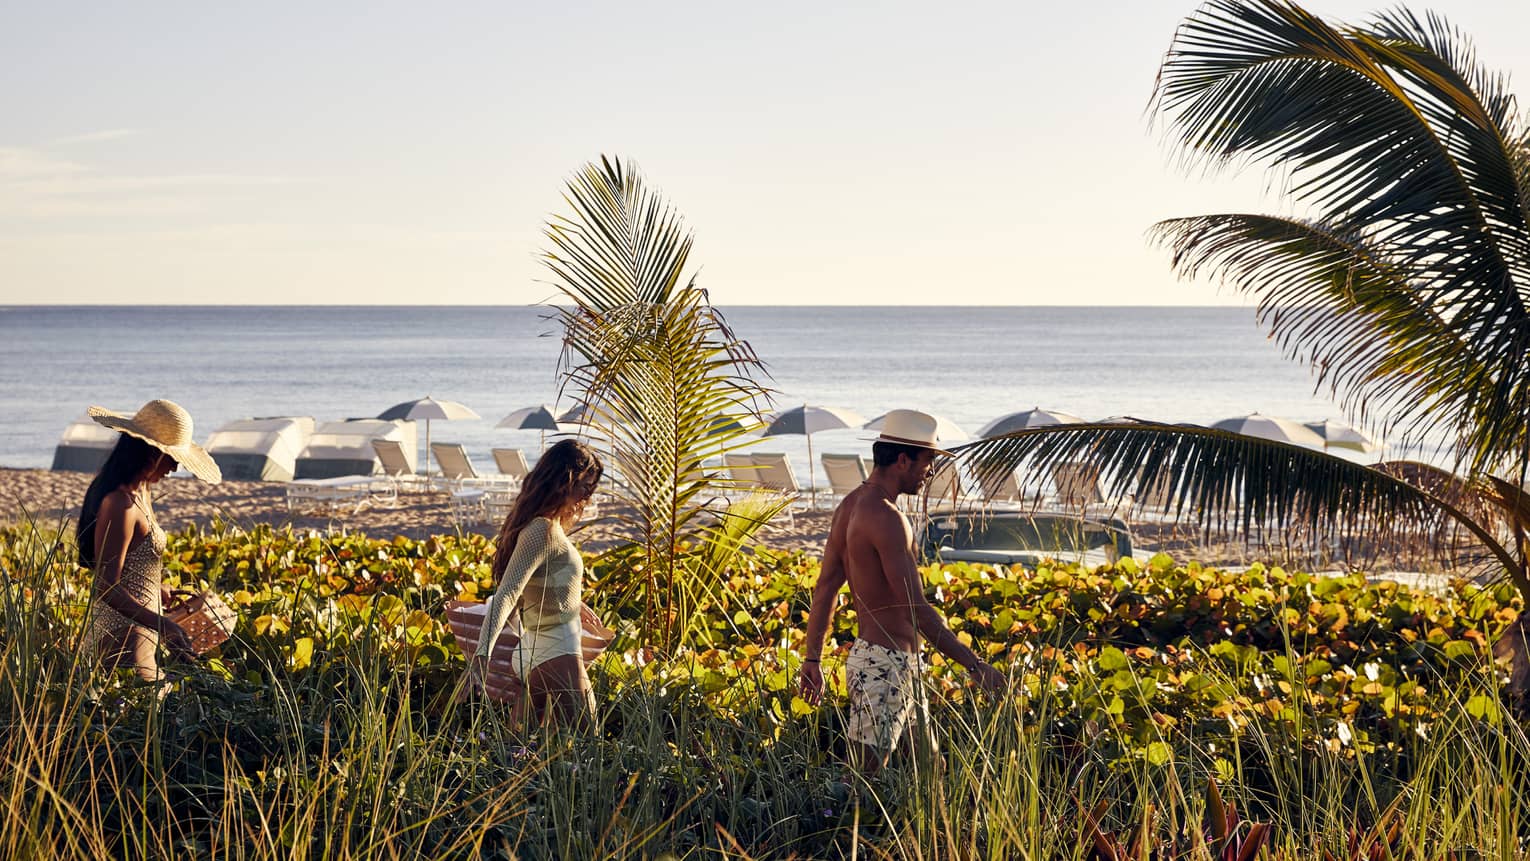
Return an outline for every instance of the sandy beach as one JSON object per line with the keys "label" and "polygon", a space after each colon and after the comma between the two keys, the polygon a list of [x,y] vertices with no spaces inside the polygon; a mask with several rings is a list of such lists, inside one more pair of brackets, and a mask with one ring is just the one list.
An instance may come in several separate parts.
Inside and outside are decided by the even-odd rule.
{"label": "sandy beach", "polygon": [[[375,537],[402,536],[419,538],[456,531],[444,492],[401,492],[395,505],[368,505],[361,510],[312,514],[288,512],[285,500],[285,487],[282,483],[226,481],[214,486],[188,478],[171,477],[152,488],[156,514],[163,528],[173,531],[194,523],[204,525],[218,519],[241,528],[264,524],[307,530],[361,532]],[[0,524],[19,522],[29,517],[40,524],[56,524],[67,518],[72,524],[92,476],[84,473],[30,469],[0,468]],[[828,528],[830,512],[798,513],[790,524],[784,519],[766,526],[760,536],[762,542],[778,548],[821,551]],[[630,539],[614,506],[606,505],[596,519],[583,525],[575,537],[587,551],[600,551]],[[464,530],[492,535],[497,525],[479,523],[466,526]]]}
{"label": "sandy beach", "polygon": [[[359,532],[375,537],[404,536],[417,539],[456,531],[444,492],[404,492],[394,504],[369,504],[361,509],[315,513],[289,512],[283,483],[226,481],[214,486],[187,478],[171,477],[153,489],[154,506],[161,525],[172,532],[192,524],[207,525],[216,519],[244,529],[259,524],[325,532]],[[30,520],[54,526],[67,518],[72,523],[91,477],[83,473],[30,469],[0,468],[0,525]],[[1207,540],[1195,527],[1137,520],[1131,526],[1134,554],[1140,559],[1162,550],[1182,562],[1193,559],[1214,566],[1238,568],[1269,557],[1239,541]],[[793,519],[779,518],[759,532],[759,543],[778,549],[821,553],[831,520],[831,511],[798,511]],[[582,524],[575,537],[586,552],[601,552],[634,537],[616,505],[602,505],[598,517]],[[1416,573],[1420,560],[1376,566],[1377,559],[1368,559],[1364,570],[1388,570],[1387,576],[1417,585],[1438,586],[1449,578]],[[1311,570],[1343,569],[1332,561],[1287,558],[1284,563]],[[463,530],[492,536],[498,525],[481,522],[462,526]]]}

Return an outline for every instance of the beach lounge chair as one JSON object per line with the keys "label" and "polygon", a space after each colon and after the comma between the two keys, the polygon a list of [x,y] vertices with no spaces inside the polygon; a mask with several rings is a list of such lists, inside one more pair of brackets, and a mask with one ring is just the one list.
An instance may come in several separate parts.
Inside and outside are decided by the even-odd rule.
{"label": "beach lounge chair", "polygon": [[930,509],[943,508],[953,508],[974,502],[963,489],[958,467],[955,461],[948,460],[931,473],[924,491]]}
{"label": "beach lounge chair", "polygon": [[755,466],[753,457],[746,453],[726,453],[724,457],[724,465],[728,473],[730,480],[741,486],[755,487],[759,485],[758,471]]}
{"label": "beach lounge chair", "polygon": [[1011,470],[995,472],[979,470],[978,474],[981,496],[984,502],[1020,503],[1026,499],[1021,487],[1017,470]]}
{"label": "beach lounge chair", "polygon": [[1092,464],[1080,462],[1065,462],[1052,465],[1051,472],[1056,493],[1055,503],[1065,511],[1076,511],[1113,517],[1130,507],[1130,499],[1107,499],[1102,493],[1099,482],[1100,470]]}
{"label": "beach lounge chair", "polygon": [[382,472],[401,489],[416,490],[429,490],[434,486],[428,477],[416,474],[411,467],[402,445],[398,440],[372,439],[371,445],[381,465]]}
{"label": "beach lounge chair", "polygon": [[761,490],[758,470],[751,455],[747,453],[733,452],[723,454],[723,466],[727,476],[725,481],[719,483],[721,495],[728,499],[738,499]]}
{"label": "beach lounge chair", "polygon": [[796,478],[785,453],[755,453],[751,455],[759,487],[766,491],[780,494],[791,502],[785,510],[790,522],[794,524],[794,511],[801,502],[802,489]]}
{"label": "beach lounge chair", "polygon": [[751,458],[757,470],[757,481],[762,488],[792,496],[799,496],[802,490],[797,480],[785,453],[754,453]]}
{"label": "beach lounge chair", "polygon": [[531,470],[523,451],[519,449],[495,448],[491,451],[500,474],[514,480],[518,486],[524,480]]}
{"label": "beach lounge chair", "polygon": [[487,476],[479,474],[473,466],[463,446],[456,443],[432,443],[430,447],[431,453],[441,470],[442,477],[454,488],[476,487],[480,489],[489,488],[514,489],[518,483],[506,476]]}
{"label": "beach lounge chair", "polygon": [[868,476],[862,457],[855,454],[845,454],[823,453],[820,459],[830,486],[828,492],[820,494],[821,502],[827,507],[832,507],[866,480]]}
{"label": "beach lounge chair", "polygon": [[1171,520],[1177,518],[1172,495],[1172,485],[1167,471],[1161,471],[1151,483],[1144,482],[1143,472],[1139,467],[1134,484],[1133,505],[1132,513],[1134,517],[1146,517],[1150,519],[1162,521]]}
{"label": "beach lounge chair", "polygon": [[299,479],[286,483],[286,504],[289,511],[306,513],[326,510],[330,511],[356,513],[371,503],[391,504],[397,501],[397,487],[390,481],[364,476],[340,476],[320,479]]}

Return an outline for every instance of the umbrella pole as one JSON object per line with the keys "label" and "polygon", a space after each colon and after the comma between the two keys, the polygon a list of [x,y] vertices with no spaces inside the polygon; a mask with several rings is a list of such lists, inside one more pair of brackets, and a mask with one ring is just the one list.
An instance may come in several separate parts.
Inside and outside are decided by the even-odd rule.
{"label": "umbrella pole", "polygon": [[815,472],[811,441],[811,433],[806,433],[809,462],[810,494],[810,505],[813,510],[817,511],[816,500],[816,487]]}
{"label": "umbrella pole", "polygon": [[425,420],[426,426],[426,439],[425,460],[424,464],[425,468],[425,475],[430,476],[430,463],[431,452],[430,445],[431,440],[430,433],[430,418]]}

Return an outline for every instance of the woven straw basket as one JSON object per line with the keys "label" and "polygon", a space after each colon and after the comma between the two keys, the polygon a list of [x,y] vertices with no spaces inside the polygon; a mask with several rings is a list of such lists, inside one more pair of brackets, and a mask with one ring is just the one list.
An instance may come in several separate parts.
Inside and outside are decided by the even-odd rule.
{"label": "woven straw basket", "polygon": [[191,641],[193,651],[199,655],[206,653],[229,639],[237,619],[237,614],[213,592],[203,592],[179,602],[165,609],[164,614],[183,628]]}
{"label": "woven straw basket", "polygon": [[[521,630],[518,616],[512,615],[496,641],[493,652],[489,658],[487,683],[484,689],[495,699],[503,698],[494,695],[493,691],[518,688],[510,655],[521,639]],[[470,660],[478,653],[479,637],[487,611],[487,604],[483,602],[450,601],[445,605],[448,624],[459,647]],[[581,636],[582,658],[587,665],[601,654],[614,637],[614,632],[604,626],[588,606],[581,606]]]}

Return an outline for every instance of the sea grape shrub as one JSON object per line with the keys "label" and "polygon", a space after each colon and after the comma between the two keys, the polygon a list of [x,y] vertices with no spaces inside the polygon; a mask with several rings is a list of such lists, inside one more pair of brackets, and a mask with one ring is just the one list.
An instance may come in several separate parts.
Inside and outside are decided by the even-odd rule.
{"label": "sea grape shrub", "polygon": [[[953,563],[921,569],[928,596],[962,639],[1014,678],[1017,690],[1068,735],[1114,731],[1122,740],[1122,755],[1164,759],[1164,744],[1228,744],[1254,727],[1293,735],[1290,743],[1335,752],[1382,748],[1426,736],[1436,715],[1463,689],[1468,712],[1485,722],[1501,719],[1487,646],[1520,607],[1513,589],[1456,582],[1438,595],[1359,575],[1323,576],[1260,566],[1232,573],[1158,556],[1145,565],[1129,559],[1096,569],[1058,562],[1030,568]],[[278,674],[310,686],[320,704],[342,687],[405,680],[380,686],[433,702],[457,683],[463,659],[443,621],[447,599],[482,599],[491,591],[489,539],[475,535],[385,540],[356,534],[320,535],[261,527],[244,533],[216,525],[169,535],[166,579],[174,586],[217,589],[240,612],[235,635],[213,667],[254,687]],[[694,647],[664,658],[632,645],[641,608],[604,607],[600,585],[610,577],[637,576],[621,552],[588,558],[590,601],[621,635],[592,673],[603,696],[620,697],[630,689],[661,689],[718,715],[756,723],[772,738],[817,712],[793,695],[801,638],[819,562],[814,556],[758,548],[742,558],[699,608],[702,623]],[[50,625],[79,625],[89,576],[56,553],[51,573],[24,568],[28,539],[15,530],[0,534],[0,559],[12,589],[56,590]],[[824,663],[831,694],[843,702],[842,664],[854,631],[854,615],[842,596]],[[969,699],[964,673],[933,653],[929,657],[938,702],[960,705]]]}

